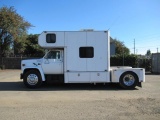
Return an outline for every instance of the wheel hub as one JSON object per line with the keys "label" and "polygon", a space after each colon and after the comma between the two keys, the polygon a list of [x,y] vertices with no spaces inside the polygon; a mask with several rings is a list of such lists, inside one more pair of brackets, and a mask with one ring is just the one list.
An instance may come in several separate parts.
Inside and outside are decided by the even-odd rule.
{"label": "wheel hub", "polygon": [[28,84],[32,85],[36,85],[38,82],[38,76],[35,74],[30,74],[29,76],[28,74],[27,80]]}
{"label": "wheel hub", "polygon": [[133,75],[129,74],[128,74],[124,76],[123,81],[126,86],[131,86],[135,83],[135,79]]}

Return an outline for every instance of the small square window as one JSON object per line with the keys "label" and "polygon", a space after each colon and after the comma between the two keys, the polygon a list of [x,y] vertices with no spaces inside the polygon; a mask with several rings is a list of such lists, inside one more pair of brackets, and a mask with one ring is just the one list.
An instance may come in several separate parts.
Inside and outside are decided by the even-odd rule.
{"label": "small square window", "polygon": [[56,35],[54,34],[47,34],[46,37],[46,42],[49,43],[55,43],[56,41]]}
{"label": "small square window", "polygon": [[93,58],[94,56],[94,48],[92,47],[80,47],[79,50],[79,57],[82,58]]}

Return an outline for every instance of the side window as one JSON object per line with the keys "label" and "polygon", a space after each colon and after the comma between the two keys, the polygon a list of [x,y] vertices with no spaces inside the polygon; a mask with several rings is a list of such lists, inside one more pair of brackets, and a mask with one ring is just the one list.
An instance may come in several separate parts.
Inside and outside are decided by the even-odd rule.
{"label": "side window", "polygon": [[93,58],[94,56],[94,48],[92,47],[80,47],[79,50],[79,57],[82,58]]}
{"label": "side window", "polygon": [[60,51],[51,51],[44,57],[47,59],[60,59]]}
{"label": "side window", "polygon": [[47,34],[46,37],[46,42],[49,43],[55,43],[56,41],[56,35],[54,34]]}

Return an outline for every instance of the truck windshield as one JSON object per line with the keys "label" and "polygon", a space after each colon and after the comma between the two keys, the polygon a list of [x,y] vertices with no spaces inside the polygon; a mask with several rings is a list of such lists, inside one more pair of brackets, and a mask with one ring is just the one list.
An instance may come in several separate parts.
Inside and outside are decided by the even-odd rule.
{"label": "truck windshield", "polygon": [[49,51],[45,56],[44,58],[47,59],[60,59],[60,51]]}

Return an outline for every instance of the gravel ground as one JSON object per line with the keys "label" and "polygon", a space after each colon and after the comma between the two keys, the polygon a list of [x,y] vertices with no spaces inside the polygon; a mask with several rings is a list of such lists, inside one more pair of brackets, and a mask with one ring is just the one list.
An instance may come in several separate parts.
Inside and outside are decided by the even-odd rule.
{"label": "gravel ground", "polygon": [[142,84],[142,88],[137,87],[135,90],[123,90],[114,84],[105,84],[107,85],[100,84],[96,85],[90,84],[75,84],[53,85],[44,85],[40,88],[36,89],[29,89],[24,86],[22,81],[19,78],[20,70],[0,70],[0,119],[3,120],[49,120],[108,120],[116,119],[123,120],[158,120],[160,119],[160,75],[156,75],[146,74],[146,82]]}

